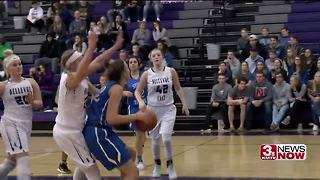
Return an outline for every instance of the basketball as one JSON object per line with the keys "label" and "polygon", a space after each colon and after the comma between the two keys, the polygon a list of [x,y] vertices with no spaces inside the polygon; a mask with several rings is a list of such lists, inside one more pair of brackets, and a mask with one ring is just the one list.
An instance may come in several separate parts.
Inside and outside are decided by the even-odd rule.
{"label": "basketball", "polygon": [[147,122],[141,121],[137,121],[135,122],[137,127],[140,131],[144,131],[143,132],[152,130],[156,125],[157,123],[157,118],[155,113],[154,112],[147,109],[143,112],[148,114],[147,115],[149,118]]}

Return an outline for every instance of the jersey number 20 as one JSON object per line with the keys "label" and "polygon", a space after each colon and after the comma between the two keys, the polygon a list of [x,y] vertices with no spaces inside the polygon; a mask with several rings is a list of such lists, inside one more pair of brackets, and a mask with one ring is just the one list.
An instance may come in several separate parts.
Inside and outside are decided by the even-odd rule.
{"label": "jersey number 20", "polygon": [[18,105],[22,105],[29,104],[26,99],[26,96],[16,96],[15,99]]}

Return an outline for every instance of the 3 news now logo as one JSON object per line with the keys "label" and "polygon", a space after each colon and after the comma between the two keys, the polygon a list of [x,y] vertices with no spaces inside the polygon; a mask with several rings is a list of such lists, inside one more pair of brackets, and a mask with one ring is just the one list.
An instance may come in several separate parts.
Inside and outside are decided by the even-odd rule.
{"label": "3 news now logo", "polygon": [[305,144],[262,144],[260,147],[260,159],[263,160],[306,160],[307,156],[307,148]]}

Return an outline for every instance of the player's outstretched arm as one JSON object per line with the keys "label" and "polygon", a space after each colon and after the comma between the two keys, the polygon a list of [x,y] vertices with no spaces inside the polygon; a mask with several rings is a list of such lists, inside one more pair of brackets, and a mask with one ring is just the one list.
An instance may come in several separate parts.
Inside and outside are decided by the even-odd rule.
{"label": "player's outstretched arm", "polygon": [[94,51],[96,48],[97,36],[95,33],[91,32],[89,32],[88,38],[88,42],[89,46],[77,69],[78,70],[74,73],[69,73],[67,81],[66,86],[68,89],[75,89],[82,80],[86,77],[88,73],[88,69],[89,65],[92,60]]}
{"label": "player's outstretched arm", "polygon": [[114,52],[115,53],[121,47],[124,41],[123,34],[123,32],[119,32],[117,36],[117,39],[115,43],[112,47],[105,51],[100,55],[94,59],[95,60],[91,62],[89,66],[88,73],[89,74],[95,73],[98,70],[102,67],[105,61],[106,60],[111,58]]}
{"label": "player's outstretched arm", "polygon": [[174,87],[176,92],[180,99],[183,106],[182,107],[182,112],[184,112],[188,117],[189,115],[189,111],[185,98],[184,93],[182,89],[180,84],[178,75],[174,68],[171,68],[171,71],[173,82]]}

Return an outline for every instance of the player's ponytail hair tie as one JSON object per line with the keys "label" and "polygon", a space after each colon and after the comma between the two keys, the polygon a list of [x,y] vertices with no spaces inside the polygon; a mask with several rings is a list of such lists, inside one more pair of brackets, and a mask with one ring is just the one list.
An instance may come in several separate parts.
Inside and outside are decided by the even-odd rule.
{"label": "player's ponytail hair tie", "polygon": [[77,51],[75,51],[66,62],[65,66],[68,67],[80,57],[82,56],[82,53],[81,53]]}

